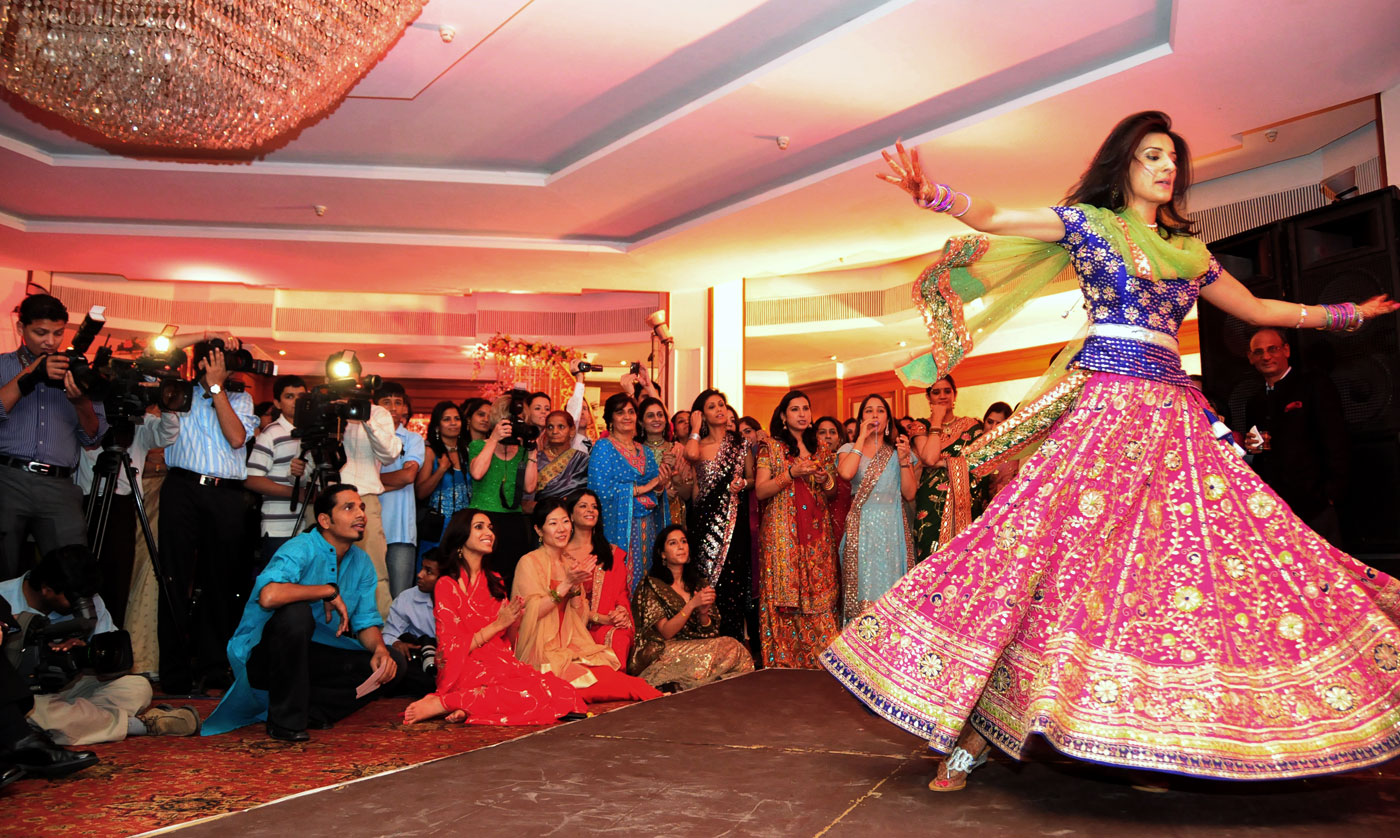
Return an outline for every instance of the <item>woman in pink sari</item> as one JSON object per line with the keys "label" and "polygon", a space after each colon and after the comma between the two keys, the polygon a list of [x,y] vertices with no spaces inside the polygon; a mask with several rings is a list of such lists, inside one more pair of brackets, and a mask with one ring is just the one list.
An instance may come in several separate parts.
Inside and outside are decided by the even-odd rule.
{"label": "woman in pink sari", "polygon": [[585,489],[564,501],[573,526],[573,532],[566,551],[571,567],[589,573],[582,581],[582,595],[586,600],[589,613],[588,622],[590,634],[598,644],[612,648],[620,662],[628,659],[634,635],[634,628],[627,584],[631,577],[626,553],[608,542],[603,533],[599,498],[591,490]]}
{"label": "woman in pink sari", "polygon": [[1058,279],[1078,279],[1089,314],[1087,337],[1019,411],[948,460],[949,474],[963,480],[990,474],[1010,458],[1025,457],[1021,471],[976,520],[858,616],[821,658],[824,665],[872,710],[949,753],[929,787],[936,792],[960,789],[992,745],[1019,759],[1034,735],[1074,758],[1126,767],[1228,779],[1273,779],[1317,775],[1377,764],[1400,753],[1400,583],[1344,554],[1306,526],[1211,430],[1203,399],[1183,370],[1176,339],[1181,323],[1199,296],[1247,323],[1351,331],[1400,307],[1382,295],[1358,304],[1308,305],[1256,298],[1212,258],[1177,204],[1189,184],[1189,154],[1164,113],[1148,111],[1124,119],[1110,134],[1063,207],[1011,211],[927,181],[915,157],[898,147],[889,176],[925,208],[952,214],[985,235],[953,237],[915,285],[934,349],[900,370],[907,380],[936,381],[1021,303]]}
{"label": "woman in pink sari", "polygon": [[436,692],[410,704],[404,713],[405,723],[412,724],[447,714],[447,721],[489,725],[547,725],[568,714],[585,712],[584,704],[576,689],[553,675],[540,672],[515,659],[506,632],[520,620],[524,602],[507,600],[502,578],[490,570],[487,557],[496,542],[489,518],[483,511],[453,516],[441,544],[443,571],[434,590],[439,669]]}

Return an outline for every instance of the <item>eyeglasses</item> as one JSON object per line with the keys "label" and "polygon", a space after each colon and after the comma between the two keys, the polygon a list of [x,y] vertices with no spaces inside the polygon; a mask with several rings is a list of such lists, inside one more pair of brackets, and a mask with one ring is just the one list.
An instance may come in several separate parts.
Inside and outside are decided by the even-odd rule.
{"label": "eyeglasses", "polygon": [[1256,349],[1252,349],[1249,353],[1249,358],[1262,358],[1268,356],[1282,354],[1287,350],[1287,346],[1267,346]]}

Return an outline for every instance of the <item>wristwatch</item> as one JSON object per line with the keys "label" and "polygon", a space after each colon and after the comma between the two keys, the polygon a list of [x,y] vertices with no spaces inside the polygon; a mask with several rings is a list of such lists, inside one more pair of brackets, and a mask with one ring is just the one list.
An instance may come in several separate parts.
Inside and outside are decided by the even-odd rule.
{"label": "wristwatch", "polygon": [[212,384],[207,388],[207,392],[212,396],[215,396],[221,393],[223,390],[222,386],[218,384]]}
{"label": "wristwatch", "polygon": [[332,583],[327,583],[333,590],[331,594],[323,598],[323,601],[328,602],[332,601],[341,594],[337,583],[331,582]]}

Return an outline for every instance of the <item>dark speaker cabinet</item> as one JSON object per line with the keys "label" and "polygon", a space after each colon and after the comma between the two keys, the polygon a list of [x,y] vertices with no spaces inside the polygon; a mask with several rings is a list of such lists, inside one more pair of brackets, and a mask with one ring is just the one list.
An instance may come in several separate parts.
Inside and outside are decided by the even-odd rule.
{"label": "dark speaker cabinet", "polygon": [[[1367,324],[1357,333],[1284,330],[1292,348],[1291,365],[1323,371],[1333,380],[1341,396],[1351,454],[1348,494],[1338,503],[1346,549],[1394,572],[1400,564],[1400,487],[1400,324],[1394,314]],[[1308,304],[1358,302],[1381,293],[1400,299],[1400,235],[1396,225],[1400,190],[1390,187],[1235,235],[1212,244],[1211,249],[1225,268],[1257,295]],[[1262,380],[1248,363],[1248,338],[1254,329],[1202,300],[1200,314],[1203,386],[1237,430],[1244,431],[1244,404],[1262,388]]]}

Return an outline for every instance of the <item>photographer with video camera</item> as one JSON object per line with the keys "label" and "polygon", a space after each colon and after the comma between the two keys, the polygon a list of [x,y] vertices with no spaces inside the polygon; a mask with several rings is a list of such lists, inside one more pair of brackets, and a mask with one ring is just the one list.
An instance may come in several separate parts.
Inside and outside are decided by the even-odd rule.
{"label": "photographer with video camera", "polygon": [[245,541],[243,483],[247,475],[244,445],[259,425],[250,394],[230,391],[226,356],[239,351],[237,340],[203,340],[193,346],[192,361],[198,375],[189,410],[180,415],[181,435],[164,451],[168,472],[160,494],[161,516],[159,551],[170,597],[161,597],[158,627],[160,642],[160,683],[166,694],[189,694],[198,676],[202,686],[226,686],[227,661],[224,649],[233,629],[239,601],[246,588],[250,567]]}
{"label": "photographer with video camera", "polygon": [[314,500],[315,528],[286,542],[256,580],[227,653],[235,671],[235,681],[205,725],[205,735],[223,733],[264,719],[269,737],[292,742],[309,741],[308,728],[327,729],[371,700],[398,688],[408,667],[402,654],[385,645],[381,632],[382,619],[375,603],[377,572],[358,543],[364,538],[367,520],[365,504],[353,485],[334,484],[321,491]]}
{"label": "photographer with video camera", "polygon": [[468,447],[469,469],[473,484],[471,497],[467,510],[460,511],[455,515],[469,515],[471,509],[488,513],[495,535],[495,546],[492,555],[492,568],[500,574],[509,590],[518,559],[536,546],[533,529],[523,509],[524,496],[537,490],[538,465],[531,454],[540,436],[539,428],[530,423],[527,416],[530,394],[522,389],[514,389],[493,401],[491,416],[492,431],[486,440],[472,441]]}
{"label": "photographer with video camera", "polygon": [[395,433],[395,421],[389,410],[378,404],[371,404],[368,419],[346,419],[342,442],[346,461],[340,472],[341,483],[356,485],[365,504],[367,517],[365,535],[360,547],[369,555],[379,579],[376,591],[375,602],[381,616],[387,615],[392,599],[388,578],[387,559],[388,547],[381,496],[386,490],[380,476],[382,467],[392,465],[403,451],[403,443]]}
{"label": "photographer with video camera", "polygon": [[12,577],[28,566],[24,551],[25,538],[32,533],[41,555],[67,544],[86,544],[86,531],[81,492],[70,480],[82,447],[95,445],[107,429],[104,409],[82,393],[69,370],[72,357],[60,351],[69,313],[61,301],[48,294],[33,294],[18,306],[20,344],[15,352],[0,355],[0,445],[0,576]]}
{"label": "photographer with video camera", "polygon": [[47,554],[31,572],[0,584],[0,594],[24,629],[6,642],[6,654],[38,692],[28,720],[58,744],[81,745],[119,741],[131,735],[192,735],[199,731],[199,716],[192,707],[151,706],[152,688],[147,679],[131,674],[131,646],[126,632],[117,630],[100,595],[96,594],[100,575],[95,559],[84,545],[70,545]]}

